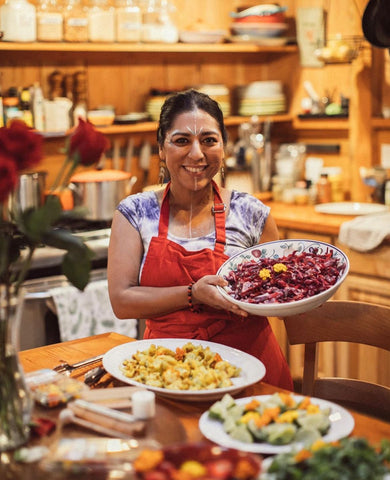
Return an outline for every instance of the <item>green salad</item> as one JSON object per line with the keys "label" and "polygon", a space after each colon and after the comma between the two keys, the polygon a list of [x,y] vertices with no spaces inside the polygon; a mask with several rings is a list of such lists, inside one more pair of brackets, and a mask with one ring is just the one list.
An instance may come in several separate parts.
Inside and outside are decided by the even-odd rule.
{"label": "green salad", "polygon": [[277,454],[272,460],[266,473],[262,474],[261,480],[379,480],[383,480],[390,471],[389,467],[390,457],[390,440],[384,439],[377,448],[372,445],[364,438],[348,437],[336,442],[326,443],[321,440],[317,441],[309,447],[295,452]]}
{"label": "green salad", "polygon": [[285,445],[297,442],[310,444],[327,433],[330,427],[330,408],[321,408],[312,402],[310,397],[301,397],[297,399],[293,394],[278,392],[265,398],[261,401],[255,397],[244,403],[237,403],[234,398],[227,394],[220,400],[214,403],[210,408],[208,413],[209,417],[221,422],[224,430],[231,438],[245,443],[264,442],[273,445]]}

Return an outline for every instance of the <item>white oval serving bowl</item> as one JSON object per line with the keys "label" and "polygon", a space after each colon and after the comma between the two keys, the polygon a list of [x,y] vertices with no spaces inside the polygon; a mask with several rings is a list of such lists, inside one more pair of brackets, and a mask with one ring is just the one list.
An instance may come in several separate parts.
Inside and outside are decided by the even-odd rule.
{"label": "white oval serving bowl", "polygon": [[337,258],[339,269],[344,268],[335,284],[326,290],[310,297],[300,300],[283,303],[250,303],[235,299],[229,292],[229,287],[217,287],[221,294],[228,300],[238,305],[244,310],[253,315],[266,316],[289,316],[305,312],[318,307],[332,297],[345,279],[349,270],[349,261],[347,256],[338,248],[330,244],[314,240],[296,239],[288,239],[269,242],[251,247],[229,258],[218,270],[217,275],[224,277],[232,270],[237,270],[238,265],[244,262],[254,260],[258,261],[267,257],[277,259],[291,254],[294,252],[300,253],[317,251],[318,254],[324,254],[331,251],[333,257]]}

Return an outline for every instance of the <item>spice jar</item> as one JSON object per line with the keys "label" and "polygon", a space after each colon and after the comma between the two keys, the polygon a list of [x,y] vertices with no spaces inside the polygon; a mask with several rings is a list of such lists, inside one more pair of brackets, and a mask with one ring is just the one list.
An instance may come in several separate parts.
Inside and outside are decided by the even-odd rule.
{"label": "spice jar", "polygon": [[319,180],[317,184],[317,203],[326,203],[331,202],[332,198],[331,184],[328,179],[328,174],[324,173],[322,173]]}
{"label": "spice jar", "polygon": [[36,7],[28,2],[27,0],[8,0],[0,7],[0,29],[3,33],[2,41],[27,42],[31,42],[36,41]]}
{"label": "spice jar", "polygon": [[117,0],[115,13],[116,25],[116,40],[119,42],[139,42],[141,38],[142,17],[140,8],[131,0]]}
{"label": "spice jar", "polygon": [[91,0],[89,11],[89,40],[92,42],[115,42],[115,10],[112,6],[108,4],[107,0]]}
{"label": "spice jar", "polygon": [[64,11],[64,40],[70,42],[88,42],[88,9],[84,6],[82,4],[80,0],[67,0]]}
{"label": "spice jar", "polygon": [[63,41],[63,17],[62,12],[57,3],[57,0],[41,0],[37,8],[37,41]]}

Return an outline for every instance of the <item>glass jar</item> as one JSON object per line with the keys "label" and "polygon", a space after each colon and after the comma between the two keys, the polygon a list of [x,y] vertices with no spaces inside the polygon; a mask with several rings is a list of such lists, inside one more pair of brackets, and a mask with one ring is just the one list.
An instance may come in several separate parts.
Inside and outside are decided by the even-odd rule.
{"label": "glass jar", "polygon": [[63,18],[62,11],[57,2],[57,0],[41,0],[37,8],[37,41],[63,41]]}
{"label": "glass jar", "polygon": [[78,0],[67,0],[64,11],[64,40],[70,42],[88,42],[88,9]]}
{"label": "glass jar", "polygon": [[116,25],[116,40],[119,42],[139,42],[141,38],[141,33],[142,19],[140,7],[132,0],[117,0],[115,13]]}
{"label": "glass jar", "polygon": [[3,33],[2,41],[27,42],[31,42],[36,41],[36,7],[28,2],[27,0],[6,0],[5,4],[2,5],[0,9],[0,29]]}
{"label": "glass jar", "polygon": [[105,0],[91,0],[89,11],[89,40],[92,42],[115,42],[115,9]]}

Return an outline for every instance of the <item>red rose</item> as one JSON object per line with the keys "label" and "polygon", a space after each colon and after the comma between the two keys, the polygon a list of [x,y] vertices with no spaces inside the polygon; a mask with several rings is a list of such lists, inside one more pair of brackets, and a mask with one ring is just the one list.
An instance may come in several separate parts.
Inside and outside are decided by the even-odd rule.
{"label": "red rose", "polygon": [[17,184],[18,178],[16,165],[12,157],[4,153],[0,152],[0,203],[4,202],[8,197],[10,193],[14,190]]}
{"label": "red rose", "polygon": [[108,140],[102,133],[97,131],[91,123],[87,122],[80,118],[78,125],[70,139],[70,147],[69,151],[70,155],[78,153],[80,163],[85,166],[89,166],[98,162],[103,152],[108,149],[110,145]]}
{"label": "red rose", "polygon": [[0,151],[9,155],[13,158],[16,163],[16,167],[18,171],[32,167],[40,162],[42,155],[42,147],[43,141],[42,136],[31,129],[22,121],[18,120],[13,120],[9,127],[4,127],[0,128]]}

